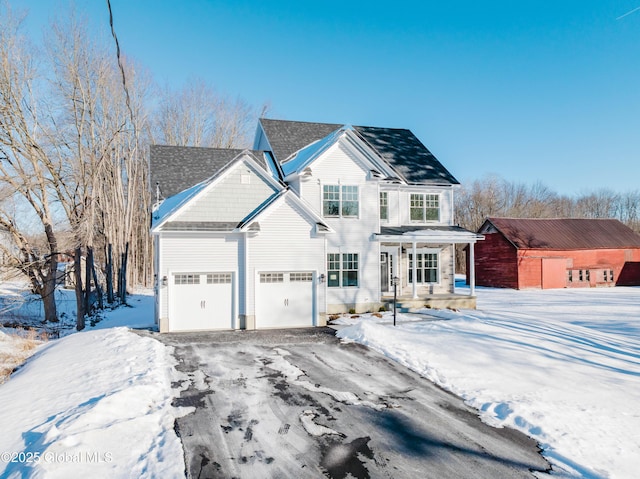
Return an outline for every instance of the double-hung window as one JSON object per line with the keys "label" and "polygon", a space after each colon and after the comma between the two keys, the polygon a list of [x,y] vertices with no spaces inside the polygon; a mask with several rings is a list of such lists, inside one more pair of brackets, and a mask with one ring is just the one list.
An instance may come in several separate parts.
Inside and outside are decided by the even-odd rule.
{"label": "double-hung window", "polygon": [[357,217],[359,213],[359,190],[357,185],[323,185],[323,216],[349,217]]}
{"label": "double-hung window", "polygon": [[359,261],[359,255],[356,253],[331,253],[327,254],[328,287],[358,287]]}
{"label": "double-hung window", "polygon": [[[431,283],[438,283],[438,253],[416,253],[416,278],[418,284]],[[408,280],[411,285],[413,282],[413,254],[409,252],[409,263]]]}
{"label": "double-hung window", "polygon": [[439,195],[435,194],[412,194],[410,196],[410,220],[416,222],[439,221],[440,217]]}
{"label": "double-hung window", "polygon": [[380,219],[383,220],[388,220],[388,192],[380,192]]}

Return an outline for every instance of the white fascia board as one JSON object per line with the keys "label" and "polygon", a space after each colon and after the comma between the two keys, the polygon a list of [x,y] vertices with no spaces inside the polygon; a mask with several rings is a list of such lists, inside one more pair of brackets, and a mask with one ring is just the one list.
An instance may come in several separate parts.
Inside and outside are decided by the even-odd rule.
{"label": "white fascia board", "polygon": [[344,127],[341,128],[318,140],[298,150],[283,162],[281,162],[281,167],[285,176],[285,181],[289,181],[302,174],[304,170],[326,151],[337,143],[344,134]]}
{"label": "white fascia board", "polygon": [[[351,147],[351,150],[367,160],[369,164],[386,177],[390,177],[399,174],[394,170],[380,157],[378,153],[373,150],[351,127],[346,132],[345,136],[347,140],[346,144]],[[404,180],[401,176],[398,176],[399,179]]]}

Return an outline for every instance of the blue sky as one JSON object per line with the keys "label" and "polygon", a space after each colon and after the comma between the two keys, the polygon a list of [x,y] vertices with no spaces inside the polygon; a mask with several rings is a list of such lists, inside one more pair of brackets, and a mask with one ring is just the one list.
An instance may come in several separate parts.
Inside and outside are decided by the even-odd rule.
{"label": "blue sky", "polygon": [[[242,97],[255,107],[269,102],[271,118],[405,128],[410,128],[463,184],[490,174],[498,174],[508,180],[530,184],[539,180],[557,192],[570,195],[601,188],[625,191],[640,189],[640,10],[623,16],[640,6],[640,0],[409,1],[405,2],[348,1],[148,0],[111,0],[115,26],[123,52],[149,68],[158,82],[178,86],[190,78],[203,78],[228,95]],[[12,5],[29,8],[31,28],[46,23],[47,17],[68,8],[64,2],[40,0],[12,0]],[[104,0],[75,0],[75,5],[103,35],[108,33],[108,12]]]}

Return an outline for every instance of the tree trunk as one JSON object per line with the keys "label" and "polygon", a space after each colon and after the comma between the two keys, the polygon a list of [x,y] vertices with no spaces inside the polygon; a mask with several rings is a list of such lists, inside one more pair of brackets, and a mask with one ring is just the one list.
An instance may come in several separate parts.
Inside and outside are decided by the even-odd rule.
{"label": "tree trunk", "polygon": [[87,247],[87,253],[85,263],[85,275],[84,308],[85,314],[90,315],[92,307],[91,300],[91,269],[93,266],[93,252],[91,247]]}
{"label": "tree trunk", "polygon": [[81,265],[81,248],[79,247],[75,249],[74,264],[75,290],[77,310],[77,321],[76,328],[79,332],[85,328],[85,312],[84,307],[82,282]]}
{"label": "tree trunk", "polygon": [[126,292],[127,282],[126,278],[127,272],[127,265],[129,249],[129,243],[127,242],[125,246],[125,251],[122,256],[121,273],[121,282],[120,299],[122,304],[126,304]]}
{"label": "tree trunk", "polygon": [[42,297],[45,317],[44,319],[45,323],[58,322],[57,312],[57,308],[55,300],[56,279],[56,275],[50,273],[44,280]]}
{"label": "tree trunk", "polygon": [[115,300],[114,296],[113,283],[113,272],[112,249],[112,245],[110,242],[107,246],[106,271],[106,277],[107,299],[108,303],[112,304]]}
{"label": "tree trunk", "polygon": [[94,283],[96,290],[98,305],[98,309],[102,310],[104,308],[103,301],[103,293],[102,288],[98,279],[96,270],[95,265],[95,260],[93,254],[93,250],[91,247],[91,255],[92,259],[91,264],[91,271]]}

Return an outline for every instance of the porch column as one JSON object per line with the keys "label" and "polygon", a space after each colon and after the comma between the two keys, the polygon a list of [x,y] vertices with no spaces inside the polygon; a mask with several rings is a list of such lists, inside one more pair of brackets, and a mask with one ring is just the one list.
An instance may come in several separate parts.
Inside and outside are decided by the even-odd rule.
{"label": "porch column", "polygon": [[469,276],[470,296],[475,296],[475,270],[474,247],[474,243],[469,243]]}
{"label": "porch column", "polygon": [[413,290],[412,288],[413,299],[418,299],[417,288],[417,243],[414,241],[412,244],[412,274],[413,284],[412,282]]}
{"label": "porch column", "polygon": [[456,245],[454,242],[452,245],[451,243],[452,251],[452,262],[451,260],[452,268],[451,289],[451,293],[455,294],[455,287],[456,281],[455,277],[456,271]]}

